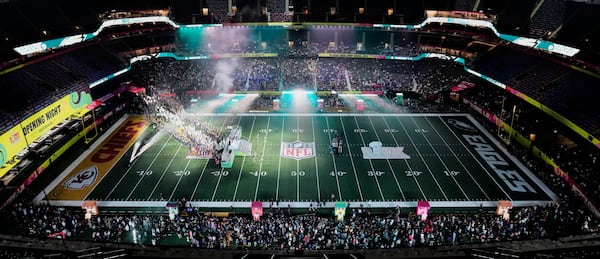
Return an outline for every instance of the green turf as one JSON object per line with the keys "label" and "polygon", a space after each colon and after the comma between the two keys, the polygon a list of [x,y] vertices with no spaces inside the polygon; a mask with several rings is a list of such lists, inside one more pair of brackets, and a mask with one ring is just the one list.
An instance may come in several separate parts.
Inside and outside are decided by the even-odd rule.
{"label": "green turf", "polygon": [[[521,200],[549,200],[548,195],[496,146],[493,147],[525,181],[533,187],[534,192],[511,191],[505,183],[465,140],[462,134],[482,135],[488,144],[493,142],[477,128],[475,132],[464,132],[447,123],[449,119],[459,120],[475,127],[475,123],[464,115],[442,116],[413,115],[409,116],[372,115],[324,114],[304,115],[258,114],[231,115],[217,114],[202,117],[227,135],[227,126],[240,126],[243,130],[242,137],[253,143],[253,152],[257,156],[237,156],[232,168],[222,170],[209,159],[186,159],[189,149],[170,136],[164,135],[128,168],[130,149],[86,199],[128,201],[157,201],[161,195],[168,201],[190,196],[193,201],[244,201],[277,199],[283,201],[330,201],[333,193],[335,200],[354,201],[412,201],[425,199],[432,201],[493,201],[502,199]],[[363,160],[360,148],[378,139],[385,147],[402,146],[411,159],[405,160]],[[311,158],[297,160],[280,157],[281,142],[292,142],[297,140],[315,143],[316,155]],[[329,142],[337,133],[344,138],[344,153],[337,156],[330,155]]]}

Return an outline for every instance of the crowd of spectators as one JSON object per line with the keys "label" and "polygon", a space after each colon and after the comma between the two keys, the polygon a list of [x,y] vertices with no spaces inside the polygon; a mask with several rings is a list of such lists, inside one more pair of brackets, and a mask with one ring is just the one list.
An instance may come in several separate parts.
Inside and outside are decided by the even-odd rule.
{"label": "crowd of spectators", "polygon": [[426,97],[437,96],[440,92],[449,88],[461,80],[470,77],[460,65],[448,60],[436,59],[426,59],[418,61],[397,61],[370,59],[295,57],[286,57],[284,58],[239,58],[208,60],[180,61],[169,59],[153,59],[137,63],[132,72],[132,79],[138,84],[152,86],[170,93],[176,93],[180,99],[186,93],[195,93],[199,90],[210,90],[222,92],[237,91],[274,91],[300,88],[323,91],[373,91],[412,92]]}
{"label": "crowd of spectators", "polygon": [[104,242],[123,242],[134,234],[138,242],[150,245],[165,245],[165,238],[174,236],[192,247],[228,249],[283,249],[287,250],[356,249],[396,248],[447,245],[554,238],[572,235],[594,233],[599,231],[598,219],[582,208],[580,203],[567,200],[563,200],[544,206],[525,207],[513,209],[508,219],[486,212],[463,214],[432,214],[424,221],[412,213],[405,217],[398,208],[386,214],[371,214],[368,209],[356,208],[350,209],[345,221],[338,221],[332,216],[321,216],[313,214],[289,215],[284,208],[271,208],[256,222],[252,217],[243,215],[224,217],[207,216],[193,209],[172,219],[164,215],[134,214],[98,215],[89,220],[85,219],[82,211],[50,206],[33,206],[22,204],[15,204],[11,211],[25,235],[44,238],[57,233],[63,233],[67,239],[90,240]]}

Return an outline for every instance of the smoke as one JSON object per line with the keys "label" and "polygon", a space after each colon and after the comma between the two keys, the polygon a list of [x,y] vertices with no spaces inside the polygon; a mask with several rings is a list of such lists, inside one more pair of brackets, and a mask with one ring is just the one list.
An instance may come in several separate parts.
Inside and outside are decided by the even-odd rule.
{"label": "smoke", "polygon": [[238,59],[222,59],[217,62],[215,67],[216,71],[215,76],[213,88],[218,90],[221,92],[229,92],[234,89],[234,74],[239,62]]}

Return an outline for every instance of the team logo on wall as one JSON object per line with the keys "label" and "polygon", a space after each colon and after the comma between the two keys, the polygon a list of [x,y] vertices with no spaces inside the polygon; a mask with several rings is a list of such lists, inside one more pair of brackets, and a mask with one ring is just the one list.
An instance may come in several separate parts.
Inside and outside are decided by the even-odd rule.
{"label": "team logo on wall", "polygon": [[463,131],[472,132],[476,132],[479,131],[472,126],[468,124],[458,120],[454,119],[449,119],[448,122],[449,124],[458,129]]}
{"label": "team logo on wall", "polygon": [[8,155],[7,150],[3,144],[0,144],[0,166],[3,166],[5,162],[7,162],[8,159]]}
{"label": "team logo on wall", "polygon": [[288,158],[296,159],[297,160],[314,157],[315,153],[315,146],[314,142],[305,142],[298,141],[294,142],[281,142],[281,157]]}
{"label": "team logo on wall", "polygon": [[64,182],[63,186],[67,189],[76,189],[74,190],[82,189],[87,186],[92,185],[96,179],[98,174],[98,170],[96,166],[95,165],[84,169]]}

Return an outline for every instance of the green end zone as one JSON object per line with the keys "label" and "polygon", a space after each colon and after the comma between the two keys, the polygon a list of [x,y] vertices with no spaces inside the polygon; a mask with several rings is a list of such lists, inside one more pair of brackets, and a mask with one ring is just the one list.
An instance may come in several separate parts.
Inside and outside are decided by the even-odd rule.
{"label": "green end zone", "polygon": [[[136,145],[131,145],[105,176],[96,180],[83,199],[65,199],[52,196],[53,190],[64,188],[69,171],[47,188],[49,204],[80,207],[83,200],[96,200],[99,207],[165,207],[166,203],[184,198],[194,207],[233,208],[249,208],[252,201],[277,201],[280,207],[307,208],[321,201],[331,208],[336,201],[349,202],[351,207],[416,207],[418,200],[426,200],[434,207],[496,207],[498,200],[510,200],[514,206],[544,205],[558,198],[538,178],[504,149],[501,144],[468,114],[285,114],[254,113],[250,114],[203,114],[197,118],[210,123],[220,131],[222,136],[231,136],[231,130],[240,129],[239,140],[244,142],[244,152],[232,151],[231,163],[222,167],[212,159],[190,158],[190,149],[169,135],[147,126],[136,141],[151,143],[147,147],[136,150],[136,159],[130,161]],[[102,140],[93,152],[102,147],[107,140]],[[73,167],[77,167],[85,157],[75,162]],[[146,141],[151,135],[156,141]]]}

